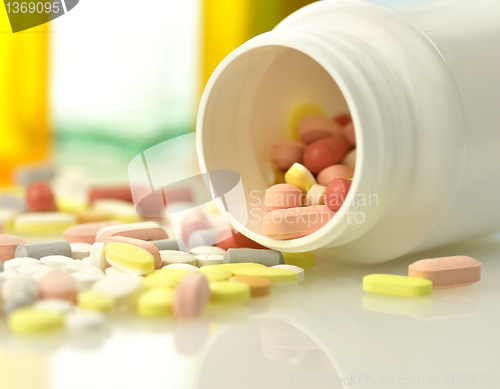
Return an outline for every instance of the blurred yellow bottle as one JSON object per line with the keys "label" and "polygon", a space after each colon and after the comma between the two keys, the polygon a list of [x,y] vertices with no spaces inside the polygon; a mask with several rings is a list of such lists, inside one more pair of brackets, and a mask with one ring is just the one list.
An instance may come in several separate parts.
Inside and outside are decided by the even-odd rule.
{"label": "blurred yellow bottle", "polygon": [[312,0],[204,0],[202,39],[203,48],[202,87],[203,89],[211,75],[217,66],[229,53],[252,37],[272,29],[284,18],[298,9],[315,1]]}
{"label": "blurred yellow bottle", "polygon": [[0,5],[0,184],[6,184],[10,182],[13,169],[18,165],[46,159],[49,151],[50,137],[48,118],[48,30],[50,23],[35,27],[15,34],[11,32],[10,25],[5,8]]}

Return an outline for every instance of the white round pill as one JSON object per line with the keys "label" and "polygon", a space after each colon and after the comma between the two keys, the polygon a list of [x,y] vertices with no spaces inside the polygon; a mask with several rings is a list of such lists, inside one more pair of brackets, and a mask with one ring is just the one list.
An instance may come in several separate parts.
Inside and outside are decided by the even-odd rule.
{"label": "white round pill", "polygon": [[80,271],[70,275],[75,278],[77,282],[78,288],[80,291],[89,289],[94,283],[104,278],[105,276],[104,272],[96,267],[90,266]]}
{"label": "white round pill", "polygon": [[83,262],[80,260],[75,260],[70,263],[63,268],[62,271],[66,273],[71,274],[78,272],[90,266],[88,263]]}
{"label": "white round pill", "polygon": [[182,264],[196,265],[196,257],[193,255],[185,252],[174,250],[161,250],[160,253],[162,264],[164,266],[177,263]]}
{"label": "white round pill", "polygon": [[142,284],[142,277],[136,275],[124,273],[125,274],[117,274],[108,276],[97,282],[92,286],[92,290],[106,294],[117,299],[124,298],[132,294],[141,288]]}
{"label": "white round pill", "polygon": [[202,254],[196,256],[197,260],[196,265],[199,267],[207,266],[212,265],[223,264],[224,258],[224,254]]}
{"label": "white round pill", "polygon": [[205,254],[225,254],[226,250],[220,248],[215,246],[197,246],[199,247],[195,247],[190,250],[190,253],[196,256],[198,255]]}
{"label": "white round pill", "polygon": [[99,329],[105,325],[105,319],[104,315],[98,312],[87,311],[81,311],[73,313],[66,316],[65,322],[67,327],[72,331],[77,332],[82,332],[95,330]]}
{"label": "white round pill", "polygon": [[5,261],[4,264],[4,271],[7,273],[16,273],[19,267],[23,266],[41,264],[39,260],[37,259],[32,258],[28,257],[17,257],[19,258],[15,258]]}
{"label": "white round pill", "polygon": [[66,256],[58,255],[49,255],[51,256],[46,256],[41,258],[40,261],[42,265],[47,266],[53,269],[54,270],[61,270],[67,265],[73,261],[75,261],[71,258]]}
{"label": "white round pill", "polygon": [[171,268],[179,269],[183,269],[193,273],[197,273],[199,269],[197,266],[189,265],[191,264],[179,263],[173,263],[175,264],[170,264],[161,268],[166,269],[173,269]]}

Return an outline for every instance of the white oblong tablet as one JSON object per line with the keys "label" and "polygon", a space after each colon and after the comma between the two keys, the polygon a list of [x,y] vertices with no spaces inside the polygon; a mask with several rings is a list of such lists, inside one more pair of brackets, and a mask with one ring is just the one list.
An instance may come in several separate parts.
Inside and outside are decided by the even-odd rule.
{"label": "white oblong tablet", "polygon": [[215,246],[197,246],[199,247],[195,247],[190,250],[190,253],[196,256],[198,255],[205,254],[225,254],[226,252],[227,251],[223,249]]}
{"label": "white oblong tablet", "polygon": [[41,263],[38,259],[27,257],[17,257],[19,258],[15,258],[5,261],[4,264],[4,271],[7,273],[17,273],[18,268],[24,266],[41,264]]}
{"label": "white oblong tablet", "polygon": [[177,263],[182,264],[196,265],[196,257],[193,255],[185,252],[173,250],[161,250],[160,253],[162,264],[164,266]]}
{"label": "white oblong tablet", "polygon": [[100,242],[97,242],[92,245],[92,247],[89,258],[90,258],[90,265],[100,269],[104,271],[108,266],[108,264],[106,260],[105,251],[105,244]]}
{"label": "white oblong tablet", "polygon": [[224,258],[224,254],[220,254],[218,253],[216,254],[205,254],[197,255],[196,258],[197,260],[196,265],[199,267],[208,266],[212,265],[223,264]]}
{"label": "white oblong tablet", "polygon": [[92,286],[92,290],[106,294],[118,300],[129,296],[140,289],[142,285],[142,277],[136,275],[124,273],[125,274],[117,274],[108,276],[97,282]]}

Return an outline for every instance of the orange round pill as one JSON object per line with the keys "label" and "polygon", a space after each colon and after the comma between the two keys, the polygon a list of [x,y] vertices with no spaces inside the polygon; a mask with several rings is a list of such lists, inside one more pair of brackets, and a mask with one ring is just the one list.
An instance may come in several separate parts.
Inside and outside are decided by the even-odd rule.
{"label": "orange round pill", "polygon": [[260,297],[270,295],[271,283],[269,280],[260,277],[252,276],[233,276],[228,279],[229,282],[239,282],[244,283],[250,286],[251,297]]}

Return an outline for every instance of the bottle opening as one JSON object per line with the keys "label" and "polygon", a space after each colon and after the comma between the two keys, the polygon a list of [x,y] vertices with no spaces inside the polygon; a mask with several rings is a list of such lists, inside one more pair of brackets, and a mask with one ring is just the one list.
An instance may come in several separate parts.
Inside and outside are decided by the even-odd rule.
{"label": "bottle opening", "polygon": [[332,76],[320,63],[304,52],[290,47],[273,45],[258,47],[230,55],[217,69],[207,87],[200,108],[198,127],[198,145],[202,170],[231,170],[241,175],[245,204],[239,205],[248,211],[248,220],[238,220],[238,213],[228,208],[234,227],[260,243],[280,249],[293,247],[295,241],[313,240],[326,229],[335,228],[337,214],[327,225],[307,236],[285,240],[269,237],[263,229],[263,219],[267,212],[264,201],[266,189],[277,183],[283,182],[283,175],[286,169],[280,169],[273,161],[273,144],[288,140],[299,142],[299,121],[309,116],[320,115],[331,120],[338,115],[349,114],[348,104],[341,90]]}

